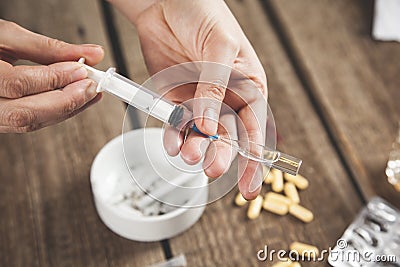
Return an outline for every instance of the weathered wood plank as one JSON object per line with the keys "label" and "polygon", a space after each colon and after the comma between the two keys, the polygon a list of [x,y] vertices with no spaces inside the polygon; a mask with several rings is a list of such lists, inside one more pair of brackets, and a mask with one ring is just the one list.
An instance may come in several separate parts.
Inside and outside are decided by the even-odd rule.
{"label": "weathered wood plank", "polygon": [[[121,39],[121,48],[124,55],[125,62],[127,66],[129,77],[137,83],[142,85],[149,77],[142,53],[141,52],[140,42],[135,28],[128,20],[115,9],[113,9],[114,13],[115,24],[117,28],[118,33]],[[143,112],[136,110],[136,114],[139,121],[139,125],[143,126],[145,125],[148,127],[161,127],[162,123],[156,119],[149,117]]]}
{"label": "weathered wood plank", "polygon": [[394,140],[397,132],[397,123],[399,119],[400,109],[398,102],[400,98],[398,73],[400,73],[400,66],[397,59],[400,55],[400,45],[396,43],[385,43],[373,41],[370,36],[370,30],[372,11],[372,1],[279,1],[272,0],[271,4],[283,26],[284,31],[302,72],[306,76],[311,91],[320,107],[323,118],[327,121],[341,152],[349,165],[358,184],[367,199],[376,194],[385,198],[400,208],[400,196],[387,181],[384,172],[391,144]]}
{"label": "weathered wood plank", "polygon": [[[113,137],[121,133],[124,105],[111,97],[105,96],[101,102],[78,116],[58,125],[47,128],[34,133],[20,135],[6,134],[0,135],[1,148],[0,153],[1,164],[0,173],[0,205],[1,209],[0,230],[0,266],[143,266],[163,260],[164,256],[159,243],[142,243],[129,241],[114,234],[106,228],[97,215],[93,203],[89,180],[89,171],[92,160],[99,149]],[[74,43],[97,43],[104,46],[107,56],[99,68],[105,68],[113,64],[108,52],[109,47],[104,28],[98,1],[37,1],[17,0],[13,1],[0,2],[0,17],[14,21],[37,32]]]}
{"label": "weathered wood plank", "polygon": [[[233,200],[236,190],[220,200],[208,206],[200,221],[187,232],[170,240],[173,254],[185,253],[190,266],[265,266],[265,262],[258,262],[257,251],[267,245],[274,249],[287,249],[290,241],[299,240],[312,243],[324,248],[333,245],[361,205],[360,201],[336,155],[322,126],[291,66],[279,41],[257,0],[229,0],[229,4],[254,46],[266,68],[269,80],[270,100],[277,124],[278,130],[283,139],[279,149],[305,159],[301,172],[311,180],[311,187],[306,191],[301,193],[302,202],[315,212],[316,220],[307,226],[289,216],[280,218],[264,211],[256,221],[249,221],[246,217],[246,209],[234,207]],[[122,41],[129,63],[129,69],[134,80],[144,68],[139,61],[133,57],[132,41],[137,41],[132,29],[125,31],[122,21],[118,29],[123,32]],[[237,178],[233,167],[230,173],[233,179]],[[311,266],[323,266],[322,262]]]}

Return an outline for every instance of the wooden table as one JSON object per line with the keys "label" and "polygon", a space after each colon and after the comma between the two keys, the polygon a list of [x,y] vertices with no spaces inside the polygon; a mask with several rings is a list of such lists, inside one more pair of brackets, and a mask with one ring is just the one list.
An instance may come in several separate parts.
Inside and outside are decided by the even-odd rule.
{"label": "wooden table", "polygon": [[[105,143],[120,133],[125,105],[107,96],[101,103],[68,121],[36,132],[22,135],[0,134],[0,266],[145,266],[184,252],[191,266],[269,266],[270,263],[257,261],[256,253],[266,245],[273,249],[287,249],[290,242],[297,240],[314,244],[322,248],[332,246],[366,201],[374,195],[380,195],[400,208],[400,196],[386,181],[384,171],[391,144],[396,135],[396,127],[400,112],[399,72],[400,44],[376,42],[370,38],[373,2],[362,0],[345,1],[234,0],[228,2],[262,61],[268,76],[270,100],[281,139],[279,149],[304,159],[301,173],[310,179],[311,187],[301,194],[302,203],[314,211],[316,218],[311,224],[304,224],[288,216],[282,218],[264,211],[257,220],[249,221],[245,216],[246,211],[233,205],[235,190],[220,200],[208,206],[198,223],[182,235],[162,242],[143,243],[126,240],[111,232],[100,220],[94,208],[89,181],[89,169],[94,156]],[[122,73],[142,83],[147,76],[134,28],[104,1],[90,0],[0,1],[0,17],[14,21],[34,31],[70,42],[81,43],[98,43],[106,48],[106,57],[99,68],[116,65]],[[327,263],[306,263],[302,266],[328,266]],[[135,119],[133,127],[140,125]]]}

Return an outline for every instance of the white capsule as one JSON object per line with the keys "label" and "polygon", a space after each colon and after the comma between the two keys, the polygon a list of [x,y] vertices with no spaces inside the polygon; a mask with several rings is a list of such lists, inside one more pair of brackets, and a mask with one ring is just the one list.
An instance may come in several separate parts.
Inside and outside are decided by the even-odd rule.
{"label": "white capsule", "polygon": [[271,266],[274,267],[291,267],[292,263],[293,262],[289,259],[287,258],[283,258],[285,259],[281,259],[283,260]]}
{"label": "white capsule", "polygon": [[243,206],[248,202],[247,200],[243,198],[242,194],[239,191],[237,195],[235,198],[235,204],[238,206]]}
{"label": "white capsule", "polygon": [[252,219],[256,219],[259,215],[260,214],[263,202],[263,197],[259,195],[253,200],[251,201],[250,202],[247,213],[248,218],[252,220]]}
{"label": "white capsule", "polygon": [[302,221],[306,223],[308,223],[312,221],[314,217],[313,213],[309,210],[297,204],[291,204],[289,208],[289,213]]}
{"label": "white capsule", "polygon": [[290,199],[286,196],[273,192],[267,192],[265,196],[266,199],[269,199],[284,203],[285,204],[288,206],[293,203],[292,202],[291,199]]}
{"label": "white capsule", "polygon": [[284,189],[285,195],[294,203],[300,203],[300,200],[298,192],[295,185],[293,183],[289,182],[287,182],[286,184],[285,182]]}
{"label": "white capsule", "polygon": [[314,259],[318,257],[319,255],[319,249],[315,246],[299,242],[293,242],[290,246],[290,250],[293,251],[297,252],[298,255],[305,258],[306,259]]}
{"label": "white capsule", "polygon": [[393,185],[396,191],[400,192],[400,182],[397,183]]}
{"label": "white capsule", "polygon": [[263,203],[263,208],[268,211],[274,213],[278,215],[286,215],[288,212],[289,206],[283,202],[278,201],[273,199],[265,199]]}
{"label": "white capsule", "polygon": [[274,178],[274,174],[273,174],[272,170],[270,170],[264,165],[263,164],[263,169],[264,183],[267,184],[271,184]]}
{"label": "white capsule", "polygon": [[298,188],[302,190],[306,189],[309,185],[309,183],[307,179],[299,174],[296,175],[296,176],[286,173],[285,173],[284,177],[287,182],[292,182]]}
{"label": "white capsule", "polygon": [[278,193],[283,191],[283,175],[281,171],[279,170],[273,169],[275,170],[270,170],[273,171],[273,175],[274,177],[272,183],[272,190]]}

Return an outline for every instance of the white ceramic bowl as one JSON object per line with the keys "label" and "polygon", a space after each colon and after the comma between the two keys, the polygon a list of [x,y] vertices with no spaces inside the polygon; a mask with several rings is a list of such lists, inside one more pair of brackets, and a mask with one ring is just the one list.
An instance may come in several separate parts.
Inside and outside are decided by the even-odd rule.
{"label": "white ceramic bowl", "polygon": [[[121,173],[129,173],[127,165],[138,164],[152,168],[149,162],[151,160],[154,167],[163,169],[157,171],[168,173],[176,173],[177,169],[172,166],[170,162],[184,164],[180,158],[168,158],[163,151],[162,138],[162,128],[147,128],[145,129],[139,129],[125,133],[115,138],[105,145],[97,155],[92,165],[90,177],[96,208],[101,219],[112,231],[126,238],[139,241],[157,241],[172,237],[184,231],[193,225],[201,216],[205,208],[203,204],[207,202],[208,194],[208,189],[207,185],[208,179],[204,173],[190,174],[194,176],[187,185],[201,188],[196,190],[196,194],[174,194],[173,198],[180,198],[184,197],[185,207],[179,207],[165,214],[154,216],[145,216],[129,206],[117,206],[109,201],[110,193],[116,182],[115,177]],[[146,177],[134,177],[137,179],[146,179]],[[134,183],[132,178],[130,182]]]}

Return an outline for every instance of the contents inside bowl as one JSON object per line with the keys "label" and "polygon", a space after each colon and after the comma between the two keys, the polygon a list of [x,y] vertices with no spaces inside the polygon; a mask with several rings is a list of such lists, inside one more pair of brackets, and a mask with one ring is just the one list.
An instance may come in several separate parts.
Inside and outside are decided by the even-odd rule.
{"label": "contents inside bowl", "polygon": [[[168,213],[187,203],[190,198],[189,194],[185,193],[183,189],[187,186],[193,186],[195,181],[193,174],[182,173],[169,180],[160,177],[152,168],[150,164],[132,165],[128,168],[122,168],[117,172],[111,172],[106,178],[98,189],[107,204],[111,205],[120,209],[134,211],[137,215],[146,216],[155,216]],[[168,203],[174,203],[174,205],[166,204]]]}

